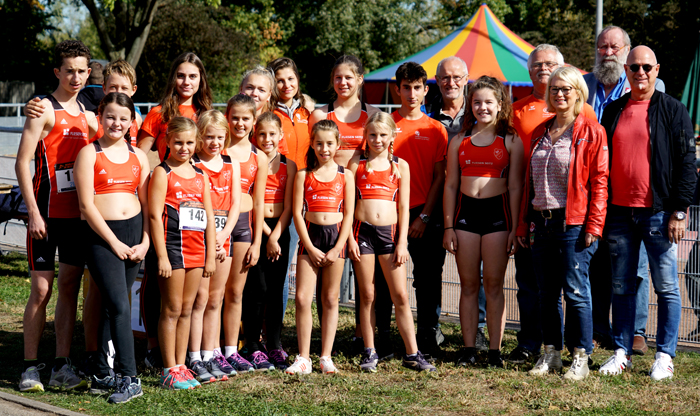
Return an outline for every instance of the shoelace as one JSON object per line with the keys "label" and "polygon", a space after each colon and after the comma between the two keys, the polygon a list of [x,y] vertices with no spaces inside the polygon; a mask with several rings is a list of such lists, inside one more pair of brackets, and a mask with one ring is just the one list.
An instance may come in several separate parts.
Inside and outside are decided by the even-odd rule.
{"label": "shoelace", "polygon": [[572,363],[572,368],[576,371],[577,371],[583,367],[584,362],[584,358],[580,356],[574,356]]}
{"label": "shoelace", "polygon": [[284,353],[280,350],[274,350],[270,352],[269,357],[275,361],[277,362],[281,362],[286,361],[286,358]]}
{"label": "shoelace", "polygon": [[229,358],[233,359],[236,363],[241,364],[245,364],[250,365],[250,363],[246,360],[237,352],[236,353],[230,356]]}
{"label": "shoelace", "polygon": [[226,371],[230,372],[233,368],[231,366],[226,360],[224,356],[220,354],[218,354],[214,356],[214,361],[219,367],[222,371]]}
{"label": "shoelace", "polygon": [[45,368],[45,364],[43,363],[38,364],[40,365],[35,366],[33,371],[27,371],[27,376],[30,380],[39,381],[40,381],[40,376],[39,371],[44,369]]}
{"label": "shoelace", "polygon": [[257,351],[252,354],[253,362],[253,363],[257,364],[261,364],[267,361],[267,356],[261,351]]}
{"label": "shoelace", "polygon": [[179,379],[179,368],[178,370],[174,369],[171,369],[169,373],[166,377],[163,383],[168,385],[168,387],[172,387],[175,382],[180,380]]}
{"label": "shoelace", "polygon": [[196,373],[191,369],[187,369],[181,372],[183,377],[185,381],[187,381],[191,379],[196,379]]}

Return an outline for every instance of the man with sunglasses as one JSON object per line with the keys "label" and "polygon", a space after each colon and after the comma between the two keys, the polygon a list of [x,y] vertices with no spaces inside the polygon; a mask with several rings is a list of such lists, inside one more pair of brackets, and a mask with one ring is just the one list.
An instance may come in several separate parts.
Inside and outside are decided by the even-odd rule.
{"label": "man with sunglasses", "polygon": [[654,88],[660,66],[653,51],[645,46],[638,46],[630,52],[624,69],[630,82],[630,92],[606,107],[601,123],[606,129],[610,154],[609,196],[605,235],[610,250],[613,296],[612,302],[614,355],[600,367],[600,374],[617,375],[631,368],[636,308],[636,274],[640,243],[644,242],[648,254],[651,276],[658,299],[657,353],[650,373],[652,380],[671,379],[681,313],[681,302],[677,271],[677,245],[684,236],[686,225],[686,211],[692,201],[697,178],[695,163],[695,144],[692,124],[686,108],[677,100]]}
{"label": "man with sunglasses", "polygon": [[[609,26],[601,31],[596,40],[596,62],[592,72],[583,76],[589,90],[588,102],[594,109],[599,122],[602,118],[604,110],[608,105],[630,91],[630,84],[625,72],[624,67],[631,45],[629,36],[625,30],[616,26]],[[591,276],[597,277],[591,281],[591,287],[593,306],[593,320],[594,346],[609,348],[612,344],[612,336],[609,317],[611,302],[611,276],[608,247],[606,241],[601,241],[598,249],[591,262]],[[638,287],[634,350],[636,354],[644,355],[648,348],[646,344],[646,331],[649,296],[649,279],[647,254],[643,243],[640,247],[640,259],[637,270],[637,283]],[[661,92],[665,92],[664,82],[657,78],[655,82],[655,89]]]}

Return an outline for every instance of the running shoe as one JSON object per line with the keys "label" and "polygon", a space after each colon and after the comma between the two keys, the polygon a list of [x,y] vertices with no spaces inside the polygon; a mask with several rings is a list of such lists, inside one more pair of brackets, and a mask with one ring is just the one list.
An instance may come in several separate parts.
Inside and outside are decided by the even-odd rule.
{"label": "running shoe", "polygon": [[254,367],[237,352],[232,355],[226,358],[227,362],[239,373],[243,372],[247,372],[254,371]]}
{"label": "running shoe", "polygon": [[370,348],[366,348],[361,361],[360,366],[361,371],[375,373],[377,372],[377,365],[379,360],[378,355],[374,349]]}
{"label": "running shoe", "polygon": [[267,355],[262,351],[259,350],[254,352],[247,357],[248,360],[256,371],[266,371],[275,369],[275,365],[268,361]]}
{"label": "running shoe", "polygon": [[69,390],[80,388],[87,388],[87,381],[79,377],[75,372],[75,368],[70,364],[70,360],[57,371],[52,370],[49,386]]}
{"label": "running shoe", "polygon": [[657,381],[665,379],[669,379],[673,377],[674,369],[672,358],[668,354],[661,352],[657,352],[655,356],[655,360],[653,364],[650,372],[650,376],[652,380]]}
{"label": "running shoe", "polygon": [[588,361],[589,357],[586,353],[585,349],[574,348],[573,361],[571,366],[564,376],[565,380],[579,381],[584,379],[589,375]]}
{"label": "running shoe", "polygon": [[27,368],[25,372],[22,373],[21,378],[19,385],[19,390],[23,392],[44,392],[44,387],[40,380],[40,376],[39,371],[45,368],[45,364],[41,363],[41,364]]}
{"label": "running shoe", "polygon": [[320,358],[320,362],[321,372],[324,374],[334,374],[338,373],[338,371],[333,362],[331,358],[332,357],[322,357]]}
{"label": "running shoe", "polygon": [[204,362],[204,364],[208,372],[215,377],[216,380],[224,381],[228,381],[228,376],[225,372],[221,371],[220,367],[214,359]]}
{"label": "running shoe", "polygon": [[116,379],[117,386],[115,392],[109,397],[108,402],[113,404],[118,403],[125,403],[135,398],[143,395],[143,391],[141,387],[141,380],[133,376],[133,378],[128,376],[124,377],[117,375]]}
{"label": "running shoe", "polygon": [[102,395],[103,394],[108,394],[114,390],[117,386],[115,377],[110,370],[110,374],[105,376],[101,378],[96,375],[90,376],[90,388],[89,392],[92,394]]}
{"label": "running shoe", "polygon": [[285,371],[286,374],[297,374],[306,375],[312,373],[312,364],[310,360],[305,358],[298,354],[294,363],[289,367]]}
{"label": "running shoe", "polygon": [[500,350],[493,350],[489,349],[488,352],[488,367],[493,368],[504,368],[504,365]]}
{"label": "running shoe", "polygon": [[460,351],[460,355],[457,360],[457,364],[464,367],[468,366],[475,365],[477,361],[477,349],[474,347],[462,347]]}
{"label": "running shoe", "polygon": [[202,384],[207,384],[216,381],[216,377],[211,373],[208,370],[202,361],[197,360],[190,363],[190,371],[192,371],[197,380]]}
{"label": "running shoe", "polygon": [[436,372],[436,368],[432,364],[428,362],[420,351],[417,351],[417,353],[412,355],[404,355],[402,362],[403,366],[420,372],[421,371]]}
{"label": "running shoe", "polygon": [[525,364],[526,362],[530,362],[534,360],[536,354],[526,348],[521,346],[517,346],[508,356],[506,360],[507,361],[513,364]]}
{"label": "running shoe", "polygon": [[216,351],[212,360],[214,361],[221,371],[230,377],[237,375],[237,371],[228,362],[224,356],[220,352]]}
{"label": "running shoe", "polygon": [[184,365],[183,365],[181,366],[180,367],[180,372],[183,378],[188,382],[189,382],[192,387],[195,388],[201,387],[201,384],[196,378],[197,375],[193,371],[189,369]]}
{"label": "running shoe", "polygon": [[284,370],[288,368],[287,359],[288,355],[282,348],[270,351],[268,357],[269,360],[277,369]]}
{"label": "running shoe", "polygon": [[614,356],[612,356],[602,364],[599,370],[599,373],[605,375],[619,375],[626,371],[631,370],[632,364],[630,360],[626,358],[625,349],[619,348],[615,350]]}
{"label": "running shoe", "polygon": [[161,379],[160,386],[163,388],[173,390],[188,390],[194,388],[180,371],[180,367],[173,367],[166,375],[164,369],[161,375]]}
{"label": "running shoe", "polygon": [[533,376],[543,376],[551,372],[561,372],[562,370],[561,351],[557,351],[553,345],[545,345],[544,350],[544,354],[542,354],[534,367],[527,373]]}
{"label": "running shoe", "polygon": [[158,346],[147,351],[146,356],[144,360],[146,367],[151,368],[163,368],[163,363],[160,349]]}

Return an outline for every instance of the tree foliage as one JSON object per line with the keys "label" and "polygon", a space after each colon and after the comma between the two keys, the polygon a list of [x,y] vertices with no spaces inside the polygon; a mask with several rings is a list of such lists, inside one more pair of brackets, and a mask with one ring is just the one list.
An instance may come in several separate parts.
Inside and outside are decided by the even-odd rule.
{"label": "tree foliage", "polygon": [[41,3],[35,0],[2,0],[0,4],[0,38],[6,46],[7,51],[0,66],[0,80],[25,81],[38,81],[52,77],[51,68],[51,48],[39,40],[40,35],[51,28],[50,23],[51,14],[47,11]]}

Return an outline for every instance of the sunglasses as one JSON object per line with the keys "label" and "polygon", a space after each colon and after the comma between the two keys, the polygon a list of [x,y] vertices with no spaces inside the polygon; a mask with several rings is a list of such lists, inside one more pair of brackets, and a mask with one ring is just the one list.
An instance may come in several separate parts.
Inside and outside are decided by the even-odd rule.
{"label": "sunglasses", "polygon": [[656,65],[646,64],[641,65],[637,64],[631,64],[633,65],[628,65],[628,68],[634,73],[638,72],[640,68],[641,67],[645,73],[649,73]]}

